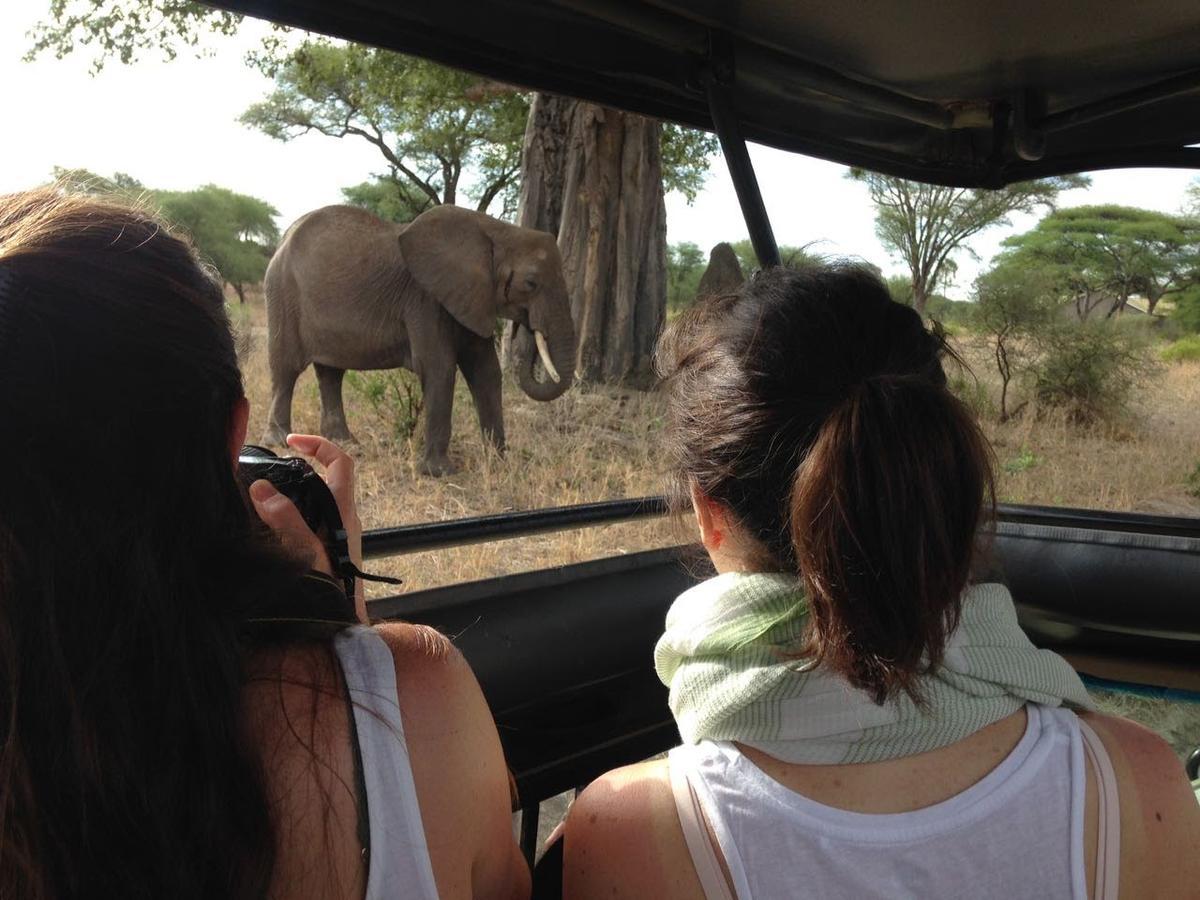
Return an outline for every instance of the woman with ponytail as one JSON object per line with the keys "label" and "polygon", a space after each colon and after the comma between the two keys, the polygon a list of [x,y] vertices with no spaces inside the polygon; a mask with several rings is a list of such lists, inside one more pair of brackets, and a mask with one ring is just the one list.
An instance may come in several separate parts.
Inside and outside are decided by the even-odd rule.
{"label": "woman with ponytail", "polygon": [[588,787],[573,806],[565,831],[565,886],[571,900],[652,897],[661,900],[824,898],[1074,898],[1194,896],[1200,880],[1200,814],[1178,761],[1164,741],[1130,722],[1096,714],[1082,683],[1062,658],[1032,646],[1018,626],[1012,599],[1001,584],[973,582],[981,536],[994,506],[991,451],[968,410],[948,391],[942,361],[949,349],[912,309],[893,302],[878,277],[860,266],[832,265],[762,271],[735,294],[707,298],[680,318],[662,340],[658,357],[668,399],[666,447],[676,478],[676,495],[693,508],[703,544],[718,574],[677,598],[653,658],[684,742],[666,758],[610,772]]}
{"label": "woman with ponytail", "polygon": [[[513,898],[528,895],[529,876],[511,833],[507,776],[494,724],[469,668],[445,639],[431,631],[402,624],[368,627],[363,599],[336,594],[324,549],[291,503],[263,480],[244,491],[235,474],[249,414],[220,287],[187,246],[142,210],[46,189],[0,198],[0,898],[7,900],[265,900]],[[291,436],[288,443],[322,467],[358,560],[360,532],[353,502],[353,460],[321,437]],[[328,602],[311,602],[314,582]]]}

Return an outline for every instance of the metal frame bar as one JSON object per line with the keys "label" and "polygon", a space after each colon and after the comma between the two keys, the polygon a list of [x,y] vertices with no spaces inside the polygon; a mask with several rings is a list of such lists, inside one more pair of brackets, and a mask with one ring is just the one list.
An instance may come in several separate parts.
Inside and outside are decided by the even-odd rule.
{"label": "metal frame bar", "polygon": [[1200,68],[1138,88],[1085,104],[1046,115],[1034,126],[1045,133],[1052,133],[1099,120],[1200,90]]}
{"label": "metal frame bar", "polygon": [[[652,496],[481,516],[453,520],[370,530],[363,535],[364,558],[377,558],[558,532],[566,530],[616,524],[666,516],[672,510],[666,497]],[[1000,504],[997,508],[997,521],[1004,523],[1044,525],[1062,528],[1085,528],[1124,533],[1136,533],[1200,538],[1200,519],[1043,506]]]}
{"label": "metal frame bar", "polygon": [[598,502],[564,507],[555,507],[371,530],[363,534],[363,554],[365,558],[374,558],[551,533],[576,528],[614,524],[664,516],[670,511],[666,498],[658,496]]}
{"label": "metal frame bar", "polygon": [[751,239],[761,267],[779,266],[781,261],[778,247],[735,110],[731,94],[735,78],[732,45],[727,36],[713,32],[710,36],[710,64],[702,74],[712,119]]}

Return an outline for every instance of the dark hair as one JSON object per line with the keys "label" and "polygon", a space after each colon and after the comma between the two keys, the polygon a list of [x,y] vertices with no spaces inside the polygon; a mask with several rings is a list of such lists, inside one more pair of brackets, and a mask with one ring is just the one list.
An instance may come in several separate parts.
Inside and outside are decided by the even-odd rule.
{"label": "dark hair", "polygon": [[228,428],[243,389],[220,287],[198,264],[190,248],[136,209],[47,189],[0,198],[0,581],[0,896],[31,898],[95,896],[197,898],[266,896],[276,848],[258,754],[242,733],[241,701],[251,622],[294,593],[302,572],[271,541],[249,511],[233,473]]}
{"label": "dark hair", "polygon": [[949,352],[940,333],[927,330],[915,310],[893,302],[877,275],[860,265],[833,264],[762,271],[736,292],[706,299],[683,315],[660,341],[658,367],[665,377],[669,403],[666,438],[677,476],[676,497],[686,497],[688,483],[730,511],[761,548],[760,568],[798,573],[810,607],[810,627],[803,653],[815,655],[881,703],[901,690],[921,702],[915,676],[941,660],[947,634],[956,624],[987,496],[994,503],[990,448],[969,412],[948,390],[940,358]]}

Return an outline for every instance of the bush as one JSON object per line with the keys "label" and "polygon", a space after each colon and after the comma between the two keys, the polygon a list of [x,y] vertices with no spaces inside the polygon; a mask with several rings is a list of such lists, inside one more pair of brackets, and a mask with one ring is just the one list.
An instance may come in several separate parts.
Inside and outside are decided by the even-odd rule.
{"label": "bush", "polygon": [[1161,351],[1161,358],[1167,363],[1184,362],[1200,362],[1200,334],[1185,337],[1173,342]]}
{"label": "bush", "polygon": [[1145,339],[1127,329],[1113,328],[1109,322],[1085,322],[1081,323],[1058,323],[1043,330],[1038,336],[1041,352],[1032,369],[1034,395],[1040,407],[1062,408],[1074,422],[1083,423],[1114,420],[1129,414],[1130,401],[1137,386],[1156,369]]}
{"label": "bush", "polygon": [[951,392],[979,419],[989,418],[995,415],[995,405],[986,386],[967,369],[950,364],[947,368],[947,385]]}
{"label": "bush", "polygon": [[415,374],[402,369],[373,371],[346,371],[345,382],[354,393],[362,397],[379,417],[389,424],[394,436],[403,441],[414,435],[423,407],[423,399],[419,382]]}
{"label": "bush", "polygon": [[1175,305],[1170,314],[1170,319],[1180,327],[1184,332],[1195,333],[1200,333],[1200,286],[1194,286],[1172,297]]}
{"label": "bush", "polygon": [[1188,475],[1186,480],[1187,486],[1187,492],[1194,497],[1200,499],[1200,462],[1198,462],[1192,472]]}

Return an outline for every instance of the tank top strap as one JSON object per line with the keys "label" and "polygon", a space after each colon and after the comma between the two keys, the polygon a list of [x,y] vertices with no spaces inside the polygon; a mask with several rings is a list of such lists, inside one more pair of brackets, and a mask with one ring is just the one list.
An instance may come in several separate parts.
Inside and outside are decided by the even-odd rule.
{"label": "tank top strap", "polygon": [[706,900],[736,900],[722,870],[716,849],[709,835],[700,801],[691,783],[679,752],[673,751],[668,756],[668,771],[675,804],[681,827],[697,876],[701,883]]}
{"label": "tank top strap", "polygon": [[390,650],[380,636],[369,626],[352,626],[335,635],[332,645],[340,663],[350,702],[361,767],[361,781],[367,797],[358,800],[366,803],[370,842],[364,849],[368,866],[366,900],[378,900],[395,896],[401,885],[405,896],[417,900],[439,900],[403,728],[395,677],[395,664]]}
{"label": "tank top strap", "polygon": [[1097,801],[1098,815],[1093,900],[1117,900],[1119,885],[1120,843],[1120,807],[1117,783],[1110,756],[1096,732],[1087,722],[1080,718],[1078,722],[1084,751],[1090,765],[1096,775]]}

